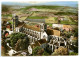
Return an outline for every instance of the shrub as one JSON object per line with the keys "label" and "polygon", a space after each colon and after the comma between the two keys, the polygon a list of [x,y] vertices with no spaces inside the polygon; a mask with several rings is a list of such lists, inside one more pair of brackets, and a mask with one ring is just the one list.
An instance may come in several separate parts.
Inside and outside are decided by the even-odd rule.
{"label": "shrub", "polygon": [[38,51],[42,50],[42,48],[38,46],[36,46],[33,50],[32,54],[35,55],[39,55],[37,54],[41,52]]}
{"label": "shrub", "polygon": [[10,42],[12,43],[10,43],[12,47],[15,47],[15,45],[19,39],[24,39],[25,38],[28,44],[29,41],[28,36],[27,38],[26,34],[20,33],[12,33],[10,37]]}
{"label": "shrub", "polygon": [[69,55],[78,55],[78,53],[72,52],[70,52]]}
{"label": "shrub", "polygon": [[60,48],[56,49],[55,50],[52,54],[53,55],[68,55],[68,49],[63,47],[58,47]]}
{"label": "shrub", "polygon": [[43,56],[47,55],[48,56],[50,54],[44,51],[43,55],[42,53]]}
{"label": "shrub", "polygon": [[44,49],[38,46],[37,46],[34,48],[33,49],[32,55],[36,55],[34,56],[39,55],[50,55],[45,51],[44,50]]}

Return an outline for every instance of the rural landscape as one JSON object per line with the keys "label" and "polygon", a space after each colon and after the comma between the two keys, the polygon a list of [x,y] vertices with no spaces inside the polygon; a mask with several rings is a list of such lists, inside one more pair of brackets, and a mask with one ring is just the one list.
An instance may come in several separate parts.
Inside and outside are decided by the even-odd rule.
{"label": "rural landscape", "polygon": [[67,56],[78,55],[78,47],[79,49],[78,44],[78,2],[68,1],[60,1],[54,2],[55,1],[51,2],[39,2],[33,3],[25,2],[21,3],[23,2],[2,2],[2,11],[1,18],[2,16],[1,21],[2,21],[1,24],[1,55],[4,56]]}

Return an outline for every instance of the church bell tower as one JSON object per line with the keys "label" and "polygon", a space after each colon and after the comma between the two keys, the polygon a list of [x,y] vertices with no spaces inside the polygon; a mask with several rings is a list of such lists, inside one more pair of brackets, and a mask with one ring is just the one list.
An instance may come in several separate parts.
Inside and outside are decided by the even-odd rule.
{"label": "church bell tower", "polygon": [[15,27],[19,26],[18,25],[18,16],[14,14],[13,13],[12,19],[13,23],[12,28],[15,33]]}
{"label": "church bell tower", "polygon": [[45,23],[41,23],[40,26],[40,31],[43,32],[45,31],[46,33],[47,29],[47,25]]}

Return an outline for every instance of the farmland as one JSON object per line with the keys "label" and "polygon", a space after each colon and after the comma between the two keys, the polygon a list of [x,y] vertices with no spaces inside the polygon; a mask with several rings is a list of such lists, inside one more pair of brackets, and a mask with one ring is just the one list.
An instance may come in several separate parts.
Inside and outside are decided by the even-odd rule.
{"label": "farmland", "polygon": [[[77,24],[77,22],[73,22],[74,19],[71,17],[70,18],[71,14],[73,16],[77,16],[77,11],[75,11],[75,13],[70,10],[71,11],[67,11],[69,7],[70,9],[71,7],[57,6],[28,6],[30,7],[26,7],[25,10],[29,11],[29,10],[34,13],[26,19],[45,19],[45,23],[58,23],[59,17],[60,16],[68,16],[63,18],[65,18],[69,21],[61,21],[60,24],[73,24],[73,25]],[[72,9],[74,9],[73,7]],[[59,11],[59,9],[60,9],[60,10]]]}
{"label": "farmland", "polygon": [[[78,21],[77,21],[77,18],[73,17],[76,16],[77,17],[78,16],[78,11],[77,11],[77,8],[69,7],[68,6],[49,6],[49,5],[42,5],[42,6],[25,6],[24,8],[20,8],[20,9],[14,9],[14,8],[12,8],[11,6],[9,6],[10,9],[13,9],[9,11],[9,9],[7,10],[9,13],[7,14],[7,12],[5,10],[3,10],[3,14],[2,14],[2,17],[5,17],[8,20],[10,19],[11,20],[12,19],[12,14],[11,13],[14,13],[19,16],[19,20],[27,20],[27,19],[45,19],[45,23],[50,23],[51,25],[52,23],[69,24],[71,25],[72,24],[72,25],[77,25]],[[60,22],[59,22],[59,19],[61,18],[61,16],[67,19],[67,20],[62,21],[60,20]],[[75,18],[75,21],[74,21],[74,18]],[[74,9],[75,11],[73,11]],[[6,12],[6,14],[4,14]],[[2,5],[5,6],[5,5]],[[5,20],[4,18],[3,19]],[[4,7],[3,8],[4,8]],[[12,10],[13,10],[13,11]],[[7,18],[6,17],[7,17]],[[75,22],[76,21],[76,22]]]}

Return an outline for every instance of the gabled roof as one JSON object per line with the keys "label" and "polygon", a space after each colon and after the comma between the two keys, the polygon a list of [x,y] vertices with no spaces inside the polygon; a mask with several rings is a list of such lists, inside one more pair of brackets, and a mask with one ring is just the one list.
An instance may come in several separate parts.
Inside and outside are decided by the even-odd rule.
{"label": "gabled roof", "polygon": [[40,31],[40,28],[32,26],[25,24],[24,23],[23,27],[26,28],[36,31]]}
{"label": "gabled roof", "polygon": [[63,25],[63,28],[73,28],[69,25]]}
{"label": "gabled roof", "polygon": [[10,29],[10,25],[6,25],[8,26],[6,27]]}
{"label": "gabled roof", "polygon": [[6,37],[10,34],[8,33],[6,33],[5,36]]}

